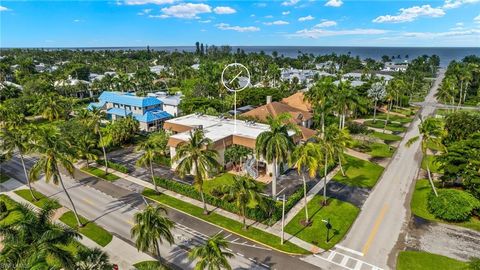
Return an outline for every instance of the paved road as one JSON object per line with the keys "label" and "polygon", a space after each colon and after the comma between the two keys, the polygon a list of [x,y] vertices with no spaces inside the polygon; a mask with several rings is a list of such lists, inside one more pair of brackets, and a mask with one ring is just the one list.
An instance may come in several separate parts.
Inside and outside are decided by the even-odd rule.
{"label": "paved road", "polygon": [[[422,157],[420,150],[420,142],[418,141],[410,147],[405,146],[406,142],[411,138],[419,135],[418,126],[421,120],[417,117],[411,124],[399,146],[397,152],[376,186],[366,201],[357,219],[344,240],[337,245],[335,249],[319,257],[319,265],[326,265],[328,269],[394,269],[398,248],[397,243],[403,242],[403,236],[408,228],[410,217],[410,210],[409,203],[414,182],[418,173]],[[435,107],[431,105],[436,103],[434,96],[440,83],[444,76],[445,71],[441,70],[431,90],[427,96],[420,115],[424,118],[434,113]],[[355,258],[369,263],[370,265],[356,266]]]}
{"label": "paved road", "polygon": [[[220,232],[224,233],[230,243],[230,247],[237,256],[232,261],[232,265],[239,269],[316,269],[316,267],[303,261],[299,257],[286,255],[266,248],[241,237],[225,232],[219,228],[184,214],[173,209],[169,209],[168,216],[178,224],[174,233],[181,244],[171,249],[164,247],[163,254],[167,259],[183,269],[190,269],[191,265],[186,258],[186,250],[193,245],[202,241],[209,235],[213,235]],[[68,177],[64,177],[68,190],[81,215],[93,220],[108,230],[126,241],[132,242],[130,238],[130,229],[133,224],[133,214],[144,206],[144,201],[141,195],[115,185],[107,181],[97,180],[90,176],[77,170],[75,176],[76,181]],[[46,184],[42,179],[34,184],[34,187],[44,194],[58,198],[64,206],[69,207],[69,203],[60,187],[50,184]],[[7,173],[15,175],[18,180],[25,181],[19,159],[14,159],[1,165]],[[31,158],[26,161],[28,167],[34,163]]]}

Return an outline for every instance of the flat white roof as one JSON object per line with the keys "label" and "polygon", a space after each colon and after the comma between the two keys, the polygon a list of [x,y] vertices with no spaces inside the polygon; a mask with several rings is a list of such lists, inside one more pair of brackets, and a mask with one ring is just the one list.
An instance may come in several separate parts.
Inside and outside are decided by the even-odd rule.
{"label": "flat white roof", "polygon": [[[256,139],[259,134],[270,129],[268,125],[257,123],[252,124],[251,122],[241,120],[237,120],[236,129],[235,133],[235,125],[233,119],[215,117],[215,116],[191,114],[184,116],[168,120],[165,122],[187,126],[196,127],[202,126],[206,137],[210,139],[214,142],[234,134],[238,136]],[[189,140],[189,132],[183,132],[171,136],[171,137],[185,141]]]}

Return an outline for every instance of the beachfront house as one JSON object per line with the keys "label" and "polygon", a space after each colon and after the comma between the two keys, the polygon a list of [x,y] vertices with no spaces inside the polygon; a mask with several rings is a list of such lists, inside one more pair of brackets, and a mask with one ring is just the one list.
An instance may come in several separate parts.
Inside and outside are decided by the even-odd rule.
{"label": "beachfront house", "polygon": [[163,102],[154,97],[139,97],[132,93],[104,91],[99,97],[99,102],[90,103],[88,107],[89,109],[98,108],[105,111],[107,115],[107,119],[114,121],[115,120],[130,115],[140,123],[140,130],[148,132],[161,129],[165,120],[172,118],[172,115],[163,110]]}
{"label": "beachfront house", "polygon": [[150,97],[154,97],[160,100],[163,104],[163,111],[164,111],[170,114],[174,117],[176,117],[181,114],[181,109],[179,108],[181,100],[182,100],[182,95],[179,93],[172,95],[171,95],[166,92],[159,91],[161,92],[149,93],[148,96]]}

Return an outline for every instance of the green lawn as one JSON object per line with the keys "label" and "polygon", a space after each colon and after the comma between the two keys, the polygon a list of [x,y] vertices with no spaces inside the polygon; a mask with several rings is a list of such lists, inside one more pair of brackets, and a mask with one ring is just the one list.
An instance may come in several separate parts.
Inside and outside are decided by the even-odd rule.
{"label": "green lawn", "polygon": [[375,185],[384,169],[383,167],[374,163],[367,161],[362,160],[348,155],[346,155],[346,164],[344,164],[345,176],[342,176],[341,171],[340,171],[334,176],[333,180],[337,182],[343,183],[351,186],[355,186],[371,188]]}
{"label": "green lawn", "polygon": [[287,241],[284,245],[280,245],[280,239],[279,237],[255,228],[251,227],[246,230],[243,230],[243,224],[238,221],[230,219],[216,213],[211,213],[208,215],[204,215],[202,208],[164,194],[158,193],[150,189],[144,189],[143,195],[164,205],[181,211],[216,225],[227,230],[243,236],[261,243],[267,246],[290,253],[301,254],[309,254],[309,252]]}
{"label": "green lawn", "polygon": [[[169,268],[163,265],[161,265],[159,261],[141,261],[143,262],[139,262],[133,265],[134,266],[136,270],[144,270],[159,269],[168,270]],[[161,267],[163,268],[160,268]]]}
{"label": "green lawn", "polygon": [[83,167],[81,170],[87,173],[91,174],[95,176],[111,182],[118,180],[120,177],[117,176],[111,173],[105,174],[105,171],[101,169],[95,167],[91,167],[87,168],[88,167]]}
{"label": "green lawn", "polygon": [[55,200],[47,197],[41,193],[35,190],[33,190],[34,196],[39,200],[35,201],[34,201],[32,197],[29,189],[21,189],[23,190],[18,190],[14,191],[16,194],[35,205],[40,208],[44,208],[45,204],[48,202],[52,202],[54,206],[54,209],[58,209],[62,206]]}
{"label": "green lawn", "polygon": [[[397,123],[388,123],[385,129],[388,130],[395,132],[403,132],[407,129],[401,124]],[[368,126],[377,128],[382,129],[384,128],[385,122],[381,120],[377,120],[374,124],[373,120],[368,120],[363,123]]]}
{"label": "green lawn", "polygon": [[398,141],[402,140],[402,137],[397,135],[385,133],[379,132],[374,131],[371,135],[372,136],[385,141],[385,143],[391,142]]}
{"label": "green lawn", "polygon": [[397,107],[392,109],[393,112],[400,113],[408,117],[409,116],[413,116],[418,110],[418,108],[416,107]]}
{"label": "green lawn", "polygon": [[428,210],[428,196],[431,191],[431,187],[429,183],[428,179],[422,179],[416,181],[415,189],[412,197],[411,204],[411,209],[413,214],[417,216],[427,220],[445,223],[464,227],[479,231],[480,231],[480,219],[475,217],[471,217],[469,221],[453,223],[447,222],[437,218],[432,214]]}
{"label": "green lawn", "polygon": [[[388,118],[389,118],[389,121],[391,121],[403,123],[408,123],[412,121],[413,119],[409,117],[402,116],[391,114],[390,114]],[[385,113],[378,113],[377,111],[376,119],[380,119],[385,120],[387,119],[387,114]],[[362,116],[362,118],[367,119],[373,119],[373,115],[369,115],[365,116]]]}
{"label": "green lawn", "polygon": [[[342,240],[355,220],[360,210],[360,209],[349,203],[338,200],[329,197],[327,206],[322,206],[323,196],[317,195],[308,203],[309,217],[312,222],[311,226],[305,227],[300,222],[305,219],[305,210],[303,209],[289,222],[285,228],[286,232],[299,238],[305,241],[316,245],[324,249],[329,249]],[[325,220],[329,218],[332,228],[330,231],[330,241],[326,244],[326,234],[327,230],[325,224],[322,220]]]}
{"label": "green lawn", "polygon": [[[205,192],[211,194],[214,189],[218,189],[223,186],[228,186],[232,184],[234,180],[233,179],[235,175],[230,173],[224,173],[212,179],[204,181],[204,183],[203,188]],[[265,187],[266,185],[263,183],[259,182],[259,184]]]}
{"label": "green lawn", "polygon": [[73,228],[78,230],[79,232],[92,240],[103,247],[110,243],[112,239],[112,234],[93,222],[91,222],[84,218],[80,216],[80,222],[85,225],[79,228],[75,217],[73,212],[69,211],[64,214],[60,217],[60,221],[64,222],[64,223]]}
{"label": "green lawn", "polygon": [[441,269],[456,270],[463,270],[467,269],[468,264],[454,259],[443,256],[425,252],[413,251],[403,251],[399,253],[397,260],[397,270],[437,270]]}
{"label": "green lawn", "polygon": [[[2,194],[0,194],[0,201],[4,202],[7,208],[8,214],[1,219],[0,220],[0,226],[9,225],[21,219],[22,218],[22,214],[17,210],[15,209],[17,208],[19,204],[6,195]],[[2,212],[1,214],[0,212],[0,217],[3,216]]]}
{"label": "green lawn", "polygon": [[433,173],[443,173],[443,170],[440,169],[440,162],[436,162],[436,156],[430,155],[428,155],[423,158],[421,166],[425,171],[427,168],[427,163],[428,163],[430,171]]}
{"label": "green lawn", "polygon": [[368,154],[373,157],[377,157],[382,158],[391,157],[395,151],[396,148],[383,143],[371,142],[366,142],[368,141],[363,142],[361,141],[355,140],[353,146],[355,150]]}
{"label": "green lawn", "polygon": [[11,178],[2,172],[0,172],[0,183],[3,183],[9,180]]}

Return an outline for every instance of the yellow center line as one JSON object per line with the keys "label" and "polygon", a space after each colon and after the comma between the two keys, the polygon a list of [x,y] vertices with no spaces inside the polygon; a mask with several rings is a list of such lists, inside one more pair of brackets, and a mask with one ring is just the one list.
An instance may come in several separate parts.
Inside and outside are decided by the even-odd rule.
{"label": "yellow center line", "polygon": [[380,225],[388,208],[388,206],[386,203],[381,210],[380,213],[376,219],[372,230],[364,246],[363,247],[362,252],[365,256],[367,254],[368,250],[374,239],[376,235]]}
{"label": "yellow center line", "polygon": [[83,198],[82,200],[87,203],[91,205],[94,205],[93,202],[90,201],[90,200]]}

